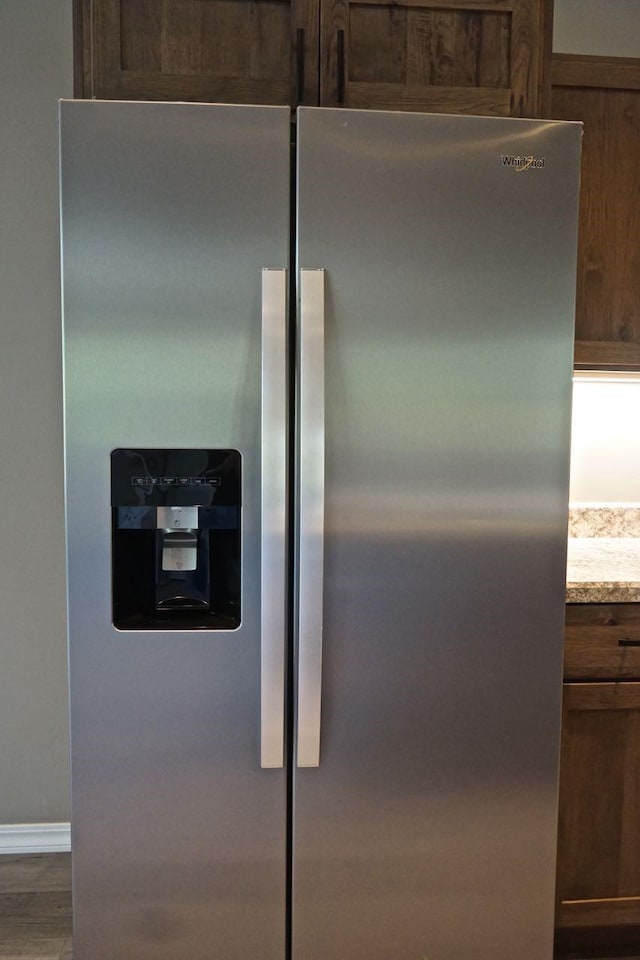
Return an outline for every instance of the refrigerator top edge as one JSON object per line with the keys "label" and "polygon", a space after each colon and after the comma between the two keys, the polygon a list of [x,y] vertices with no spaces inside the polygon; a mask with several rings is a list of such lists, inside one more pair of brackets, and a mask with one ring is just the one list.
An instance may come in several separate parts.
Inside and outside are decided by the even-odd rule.
{"label": "refrigerator top edge", "polygon": [[275,115],[280,114],[283,120],[290,121],[291,110],[290,106],[273,105],[218,103],[195,101],[181,101],[161,100],[151,101],[141,100],[93,99],[89,100],[85,99],[60,98],[58,102],[59,112],[61,116],[69,111],[88,110],[133,109],[138,109],[142,106],[150,111],[157,109],[175,108],[199,110],[204,109],[209,111],[230,113],[238,110],[246,115],[252,112],[261,113],[268,111]]}
{"label": "refrigerator top edge", "polygon": [[[485,123],[509,124],[509,123],[547,126],[584,127],[583,121],[542,118],[511,117],[422,111],[407,111],[318,106],[306,105],[295,108],[296,117],[316,113],[347,115],[388,115],[429,117],[436,122],[440,119],[456,119],[466,124]],[[71,104],[73,109],[93,109],[97,105],[101,107],[120,106],[139,106],[143,104],[150,109],[169,106],[173,107],[208,108],[231,110],[236,109],[243,111],[262,110],[291,115],[291,107],[287,105],[261,104],[242,104],[219,102],[159,100],[155,101],[139,100],[99,99],[83,100],[61,97],[58,101],[60,108],[66,110]]]}
{"label": "refrigerator top edge", "polygon": [[428,118],[436,123],[440,121],[456,120],[466,124],[505,124],[528,125],[544,127],[558,126],[580,128],[584,126],[582,121],[542,118],[511,117],[437,112],[369,109],[337,107],[309,106],[298,106],[295,113],[302,118],[307,114],[330,114],[355,116],[374,115],[394,115],[400,117],[415,117]]}

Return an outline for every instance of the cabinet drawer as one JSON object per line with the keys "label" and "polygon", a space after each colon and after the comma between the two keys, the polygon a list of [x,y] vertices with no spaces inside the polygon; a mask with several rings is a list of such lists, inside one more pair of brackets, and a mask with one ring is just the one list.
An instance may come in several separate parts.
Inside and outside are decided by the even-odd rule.
{"label": "cabinet drawer", "polygon": [[640,679],[640,604],[568,604],[567,608],[565,632],[564,671],[565,680],[608,679]]}

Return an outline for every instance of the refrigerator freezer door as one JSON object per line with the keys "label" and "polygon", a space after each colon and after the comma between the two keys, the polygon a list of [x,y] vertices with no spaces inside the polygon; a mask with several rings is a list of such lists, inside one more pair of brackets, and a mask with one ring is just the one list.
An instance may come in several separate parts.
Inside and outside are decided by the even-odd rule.
{"label": "refrigerator freezer door", "polygon": [[[286,786],[284,769],[260,769],[261,609],[261,285],[263,268],[286,269],[289,251],[289,111],[285,108],[75,101],[62,104],[62,188],[70,664],[73,791],[74,955],[79,960],[209,960],[213,956],[242,960],[252,956],[281,960],[285,952]],[[119,447],[201,450],[215,448],[239,451],[242,463],[241,623],[238,629],[117,630],[112,626],[109,453]],[[183,477],[154,478],[189,486],[196,461]],[[212,553],[210,577],[223,576]]]}
{"label": "refrigerator freezer door", "polygon": [[298,267],[325,270],[326,457],[321,751],[317,768],[294,770],[293,877],[293,960],[496,960],[552,960],[552,947],[570,402],[580,127],[552,122],[304,109],[299,110]]}

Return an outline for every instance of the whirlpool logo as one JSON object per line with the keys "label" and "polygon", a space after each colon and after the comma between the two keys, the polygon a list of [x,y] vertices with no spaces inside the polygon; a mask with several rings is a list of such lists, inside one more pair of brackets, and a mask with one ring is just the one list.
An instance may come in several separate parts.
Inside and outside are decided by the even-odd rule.
{"label": "whirlpool logo", "polygon": [[517,172],[524,172],[525,170],[542,169],[545,167],[545,158],[532,155],[528,156],[514,155],[501,155],[501,162],[503,166],[512,168]]}

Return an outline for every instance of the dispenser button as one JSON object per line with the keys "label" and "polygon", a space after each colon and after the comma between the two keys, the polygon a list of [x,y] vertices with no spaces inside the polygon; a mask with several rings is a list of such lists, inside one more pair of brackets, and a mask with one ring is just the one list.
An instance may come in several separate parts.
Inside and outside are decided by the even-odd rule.
{"label": "dispenser button", "polygon": [[160,529],[173,530],[198,529],[198,506],[170,506],[168,507],[157,507],[157,527]]}

